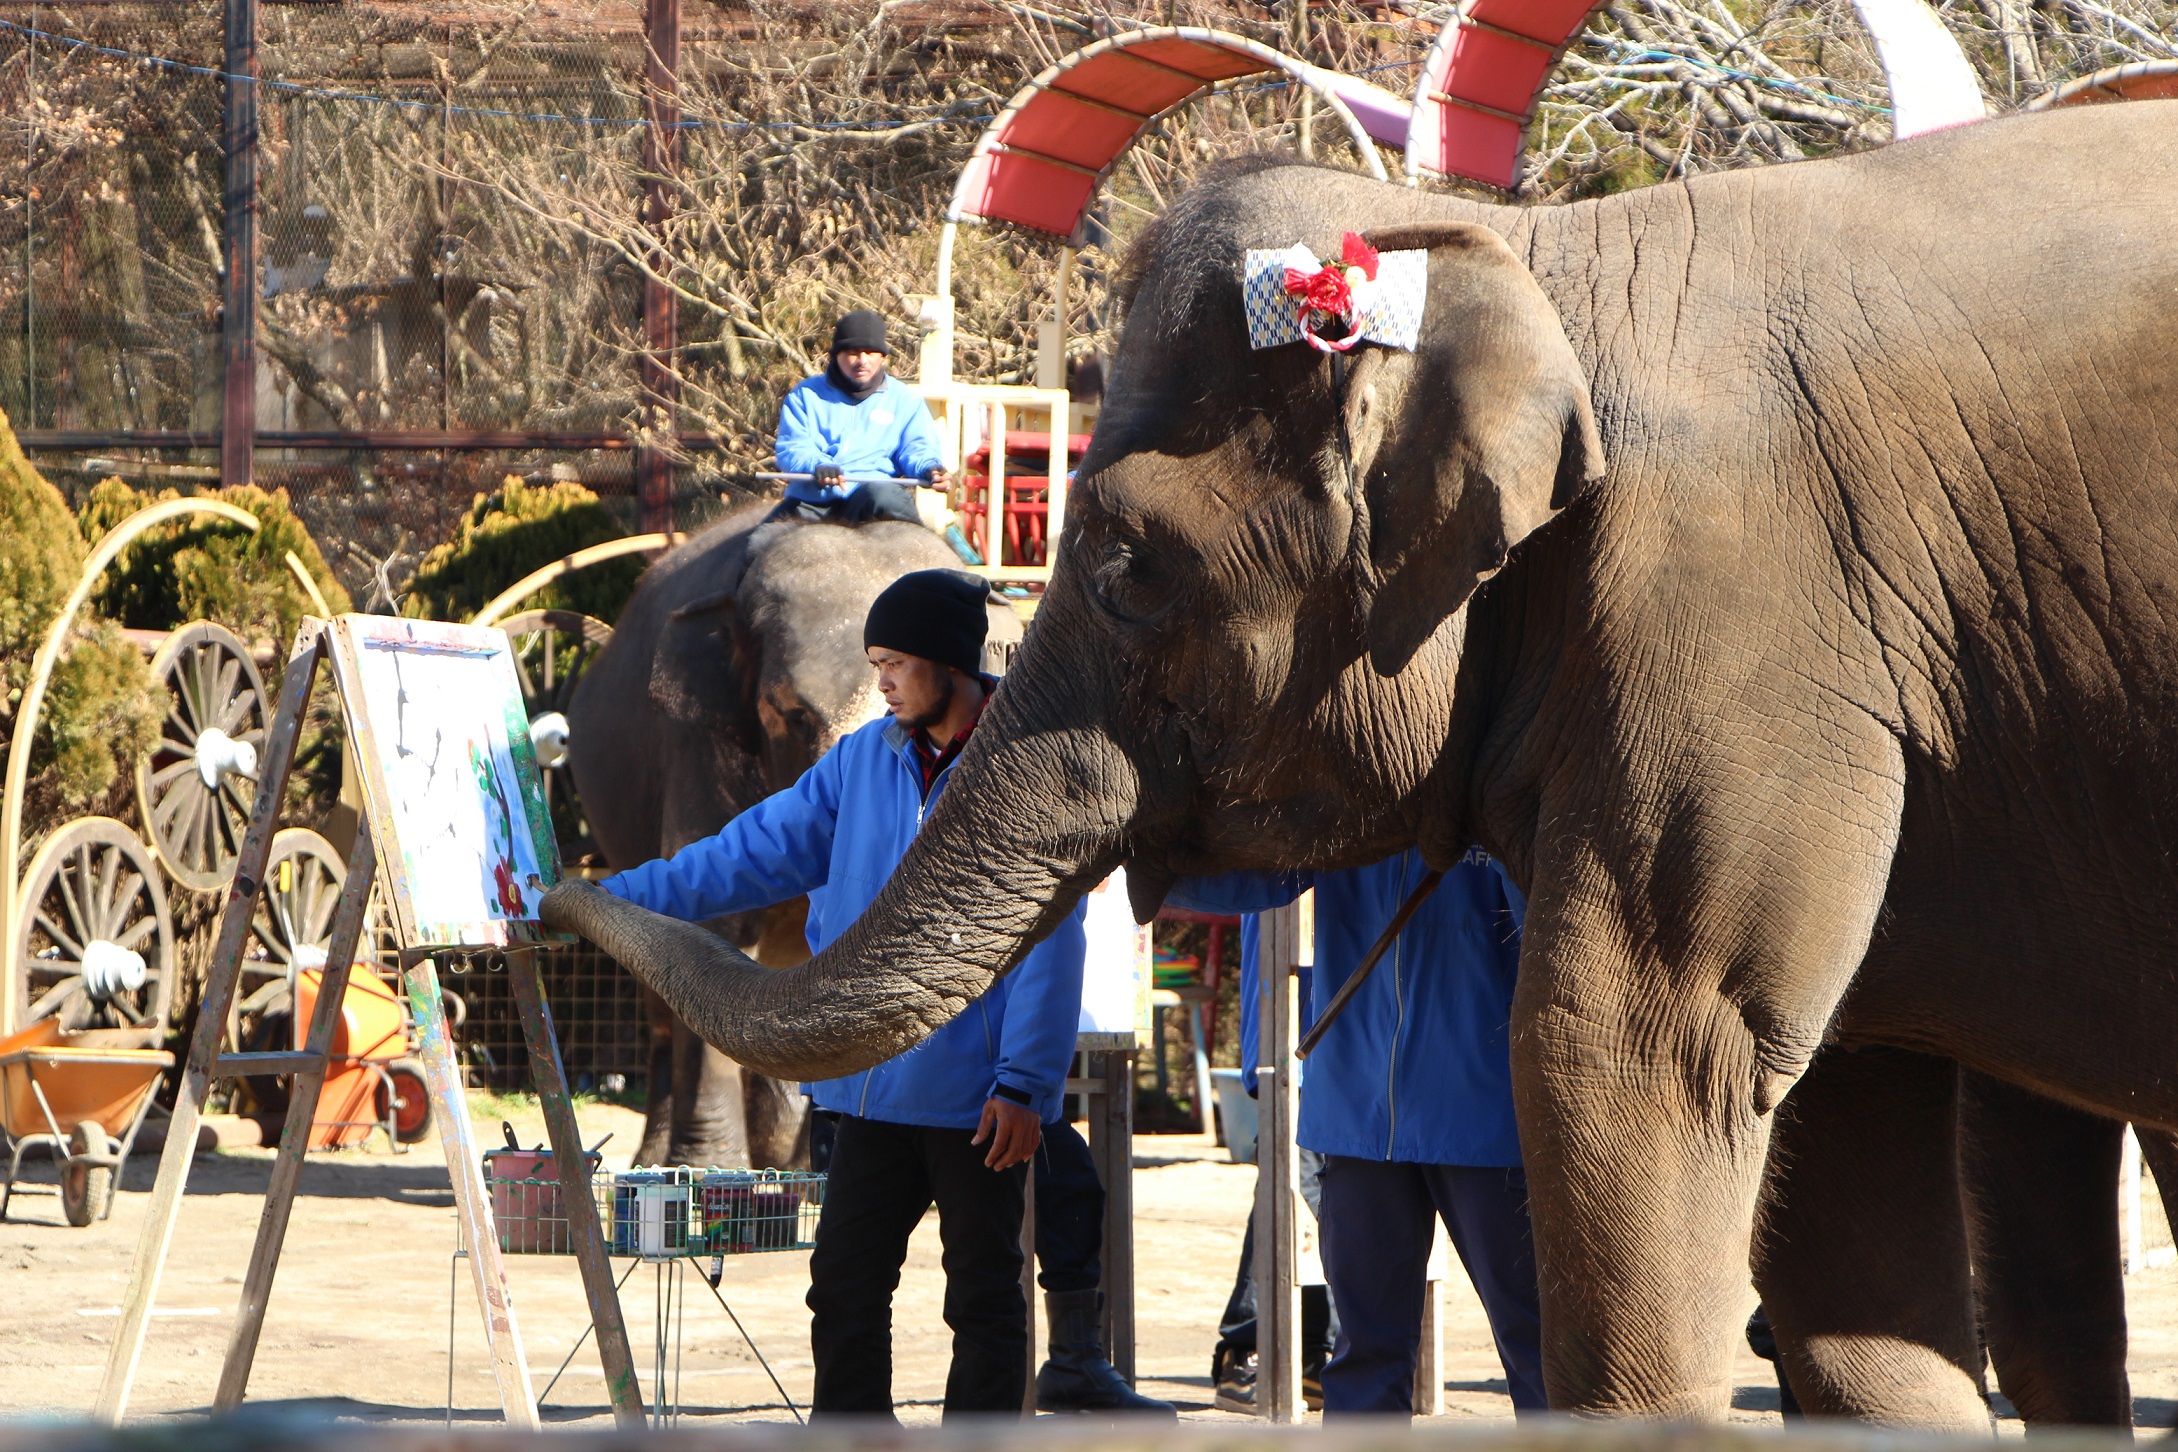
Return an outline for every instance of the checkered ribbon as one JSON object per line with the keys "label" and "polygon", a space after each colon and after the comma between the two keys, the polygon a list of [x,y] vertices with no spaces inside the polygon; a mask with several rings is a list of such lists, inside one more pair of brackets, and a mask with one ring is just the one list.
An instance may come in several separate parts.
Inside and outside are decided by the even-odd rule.
{"label": "checkered ribbon", "polygon": [[1316,273],[1323,265],[1303,244],[1280,250],[1248,250],[1244,259],[1243,293],[1252,350],[1305,341],[1320,351],[1341,353],[1364,341],[1409,350],[1416,348],[1426,296],[1427,251],[1418,249],[1380,254],[1377,278],[1355,288],[1351,330],[1345,339],[1326,339],[1304,325],[1298,299],[1286,293],[1285,280],[1288,269],[1304,274]]}

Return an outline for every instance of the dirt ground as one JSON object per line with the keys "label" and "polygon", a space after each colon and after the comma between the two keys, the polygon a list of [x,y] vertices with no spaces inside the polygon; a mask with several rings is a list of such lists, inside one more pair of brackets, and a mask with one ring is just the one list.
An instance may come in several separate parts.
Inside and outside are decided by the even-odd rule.
{"label": "dirt ground", "polygon": [[[398,1157],[381,1149],[315,1155],[306,1169],[251,1386],[252,1405],[363,1420],[437,1422],[497,1420],[497,1403],[465,1267],[455,1266],[453,1200],[436,1140]],[[0,1228],[0,1414],[74,1418],[92,1406],[157,1160],[141,1153],[130,1166],[110,1220],[82,1231],[65,1225],[49,1168],[37,1167]],[[1212,1408],[1208,1369],[1216,1324],[1231,1284],[1255,1176],[1194,1135],[1138,1139],[1136,1179],[1141,1388],[1179,1405],[1186,1419],[1239,1420]],[[207,1409],[259,1213],[271,1153],[253,1149],[205,1153],[197,1159],[130,1412],[135,1417],[183,1414]],[[647,1391],[655,1397],[661,1295],[675,1297],[662,1362],[684,1423],[788,1420],[791,1416],[756,1355],[693,1264],[685,1273],[616,1261],[630,1275],[621,1297]],[[604,1425],[605,1406],[593,1342],[579,1345],[588,1321],[572,1259],[519,1256],[509,1269],[534,1379],[551,1423]],[[718,1289],[797,1406],[806,1406],[810,1383],[803,1252],[731,1258]],[[908,1422],[935,1421],[948,1357],[934,1216],[917,1232],[896,1304],[895,1395]],[[2136,1415],[2143,1426],[2170,1426],[2178,1406],[2178,1267],[2167,1249],[2128,1281]],[[1446,1419],[1507,1419],[1511,1413],[1481,1308],[1455,1268],[1447,1296]],[[1766,1365],[1742,1351],[1735,1370],[1735,1420],[1776,1421],[1776,1393]],[[586,1142],[612,1131],[607,1163],[620,1163],[636,1142],[640,1116],[607,1103],[580,1109]],[[526,1144],[543,1137],[533,1104],[475,1096],[479,1139],[498,1143],[497,1119],[510,1118]],[[2172,1241],[2150,1187],[2146,1245],[2169,1248]]]}

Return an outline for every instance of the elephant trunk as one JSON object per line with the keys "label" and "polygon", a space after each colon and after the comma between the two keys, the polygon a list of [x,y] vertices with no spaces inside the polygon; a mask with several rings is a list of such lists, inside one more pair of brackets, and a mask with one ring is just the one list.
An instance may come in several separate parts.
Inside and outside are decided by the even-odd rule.
{"label": "elephant trunk", "polygon": [[1014,670],[993,700],[936,806],[897,871],[857,922],[813,959],[783,971],[763,968],[702,927],[658,916],[580,880],[562,883],[543,899],[543,921],[591,940],[661,996],[699,1036],[738,1062],[776,1077],[821,1080],[859,1072],[913,1047],[945,1024],[1016,964],[1119,861],[1138,786],[1133,768],[1102,730],[1082,724],[1063,699],[1080,697],[1083,675],[1044,661],[1033,632]]}

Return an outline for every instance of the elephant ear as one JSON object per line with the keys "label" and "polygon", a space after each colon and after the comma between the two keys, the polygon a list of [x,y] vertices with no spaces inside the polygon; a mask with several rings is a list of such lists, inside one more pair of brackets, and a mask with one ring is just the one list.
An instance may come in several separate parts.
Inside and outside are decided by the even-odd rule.
{"label": "elephant ear", "polygon": [[729,590],[706,596],[673,609],[666,618],[653,657],[648,691],[652,704],[670,720],[720,733],[752,755],[762,747],[756,736],[751,654],[740,630],[736,594]]}
{"label": "elephant ear", "polygon": [[1368,347],[1353,368],[1344,399],[1353,478],[1366,524],[1371,593],[1365,622],[1372,665],[1381,674],[1394,675],[1503,563],[1510,550],[1605,473],[1605,461],[1584,372],[1550,301],[1501,237],[1480,225],[1447,222],[1385,229],[1368,238],[1380,251],[1429,250],[1427,299],[1416,352]]}

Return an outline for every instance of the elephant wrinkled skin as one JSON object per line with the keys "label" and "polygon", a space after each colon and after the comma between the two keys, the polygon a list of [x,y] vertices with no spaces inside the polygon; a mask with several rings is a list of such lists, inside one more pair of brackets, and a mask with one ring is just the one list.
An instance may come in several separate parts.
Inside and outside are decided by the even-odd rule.
{"label": "elephant wrinkled skin", "polygon": [[[869,913],[828,952],[782,975],[687,962],[676,942],[638,969],[727,1052],[780,1072],[840,1072],[897,1051],[971,998],[1120,860],[1142,912],[1176,875],[1240,867],[1357,865],[1415,840],[1439,863],[1479,841],[1506,863],[1530,901],[1513,1032],[1515,1086],[1539,1248],[1552,1405],[1584,1414],[1720,1416],[1773,1123],[1782,1119],[1803,1171],[1911,1165],[1909,1181],[1838,1205],[1899,1264],[1963,1265],[1956,1182],[1957,1082],[1940,1060],[2099,1115],[2177,1126],[2178,975],[2154,966],[2178,919],[2178,455],[2178,363],[2162,334],[2178,281],[2178,102],[2144,102],[1999,120],[1847,157],[1704,177],[1559,208],[1503,209],[1304,167],[1265,168],[1182,196],[1144,236],[1106,407],[1077,479],[1057,572],[1016,664],[919,841]],[[1963,1274],[1763,1285],[1810,1410],[1982,1427]],[[1325,255],[1346,229],[1432,253],[1421,349],[1334,362],[1300,346],[1249,352],[1237,279],[1243,250],[1302,242]],[[581,931],[650,933],[563,889],[546,912]],[[1874,1369],[1858,1360],[1881,1327],[1908,1327]],[[1881,1111],[1839,1136],[1853,1104]]]}

